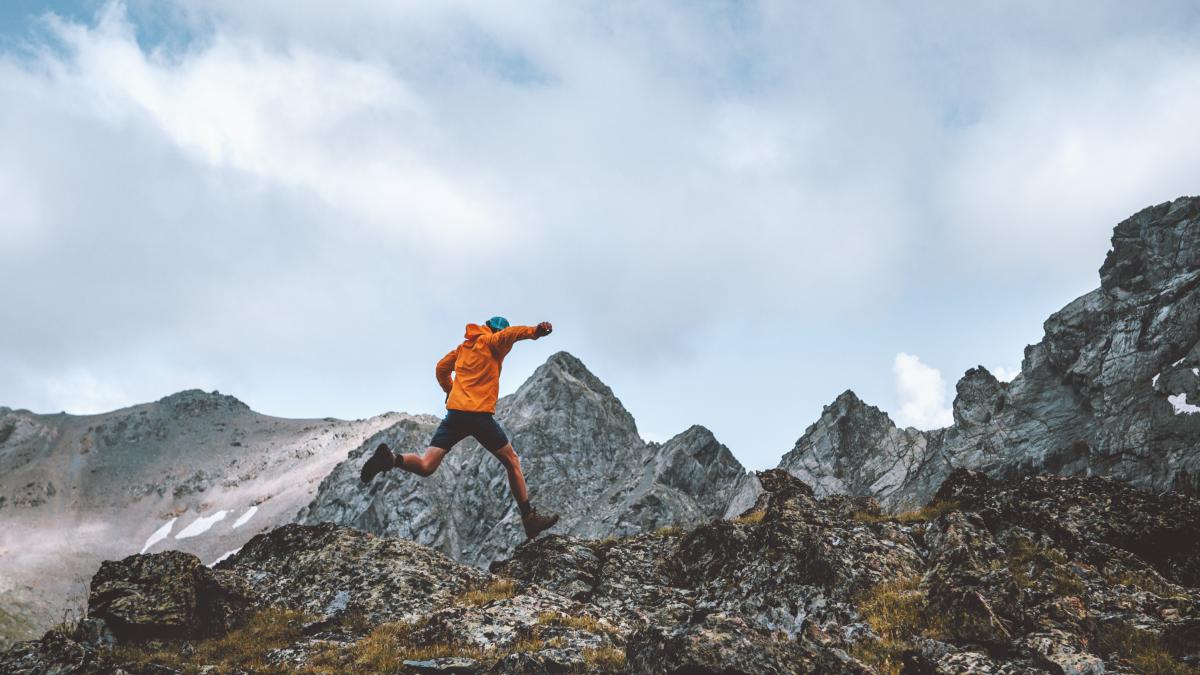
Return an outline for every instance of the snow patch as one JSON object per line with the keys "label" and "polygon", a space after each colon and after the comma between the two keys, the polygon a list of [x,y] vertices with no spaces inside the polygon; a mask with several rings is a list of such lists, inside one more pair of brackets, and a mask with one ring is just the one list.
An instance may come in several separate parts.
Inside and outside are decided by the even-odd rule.
{"label": "snow patch", "polygon": [[229,511],[221,510],[209,516],[197,518],[183,530],[176,535],[175,539],[181,539],[198,536],[209,530],[213,524],[224,519]]}
{"label": "snow patch", "polygon": [[1200,368],[1192,368],[1193,375],[1200,376]]}
{"label": "snow patch", "polygon": [[1157,386],[1157,382],[1161,375],[1161,373],[1156,373],[1152,378],[1152,387],[1156,387]]}
{"label": "snow patch", "polygon": [[156,543],[167,537],[170,533],[178,517],[173,517],[166,523],[156,530],[145,542],[139,554],[145,554],[148,549]]}
{"label": "snow patch", "polygon": [[238,528],[248,522],[252,516],[254,516],[258,509],[258,506],[253,505],[236,520],[232,526],[234,529]]}
{"label": "snow patch", "polygon": [[215,567],[219,563],[240,551],[242,547],[238,547],[225,553],[208,565],[208,567]]}
{"label": "snow patch", "polygon": [[1171,364],[1172,368],[1179,365],[1184,361],[1186,357],[1184,357]]}
{"label": "snow patch", "polygon": [[1191,414],[1200,413],[1200,406],[1189,404],[1187,402],[1187,393],[1172,395],[1168,396],[1168,400],[1174,408],[1174,415],[1184,414],[1191,415]]}

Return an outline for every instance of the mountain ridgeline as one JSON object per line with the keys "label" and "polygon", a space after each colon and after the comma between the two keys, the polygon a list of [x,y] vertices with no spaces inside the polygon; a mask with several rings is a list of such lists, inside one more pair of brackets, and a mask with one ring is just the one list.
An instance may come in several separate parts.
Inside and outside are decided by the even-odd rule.
{"label": "mountain ridgeline", "polygon": [[1100,287],[1068,304],[1045,321],[1043,341],[1026,348],[1020,374],[1010,383],[1001,382],[981,366],[968,371],[957,384],[952,427],[930,431],[897,428],[887,415],[847,391],[826,408],[778,465],[814,487],[819,495],[839,493],[874,496],[888,509],[903,509],[924,503],[954,468],[967,466],[1001,478],[1043,472],[1082,476],[1101,475],[1122,479],[1144,489],[1200,494],[1200,198],[1182,198],[1141,211],[1115,227],[1110,251],[1100,270]]}
{"label": "mountain ridgeline", "polygon": [[[842,647],[857,643],[861,594],[899,573],[937,603],[981,622],[945,649],[926,643],[921,658],[931,664],[981,645],[1020,651],[1022,663],[1044,663],[1085,650],[1091,618],[1042,641],[1061,652],[1037,657],[1039,629],[1011,584],[979,567],[971,602],[957,576],[929,585],[930,555],[948,556],[943,576],[962,568],[957,552],[979,548],[997,565],[1012,546],[1058,551],[1037,573],[1078,564],[1095,568],[1079,582],[1119,604],[1125,596],[1107,562],[1191,598],[1174,620],[1195,622],[1196,547],[1163,561],[1131,535],[1095,552],[1045,521],[1023,520],[1019,499],[1044,492],[1068,504],[1093,504],[1092,488],[1113,497],[1112,518],[1124,518],[1137,489],[1182,493],[1156,503],[1155,541],[1170,541],[1173,513],[1194,514],[1200,487],[1200,198],[1183,198],[1146,209],[1117,225],[1097,288],[1048,318],[1043,340],[1027,348],[1019,376],[1006,384],[980,366],[957,382],[953,426],[931,431],[903,428],[848,390],[828,405],[771,473],[749,474],[709,430],[695,425],[662,444],[642,440],[630,411],[580,360],[563,351],[553,355],[514,393],[500,400],[496,414],[517,447],[536,505],[562,513],[555,540],[526,545],[501,465],[470,439],[456,448],[430,479],[389,471],[363,487],[359,466],[381,441],[402,452],[425,448],[439,420],[435,416],[392,413],[364,420],[287,420],[260,415],[230,396],[191,391],[99,416],[43,415],[0,407],[0,644],[37,635],[68,608],[83,608],[90,578],[93,605],[109,606],[94,574],[101,561],[136,554],[121,575],[141,575],[139,563],[174,548],[196,557],[153,558],[193,582],[216,585],[219,601],[290,607],[344,621],[347,598],[312,587],[303,603],[280,589],[262,589],[263,574],[294,575],[278,558],[315,545],[335,568],[342,548],[437,567],[455,561],[445,599],[490,582],[482,567],[533,585],[511,595],[532,607],[609,622],[573,644],[569,667],[578,668],[591,648],[627,652],[636,672],[657,672],[711,636],[740,635],[731,645],[741,655],[784,649],[770,658],[807,660],[813,668],[858,672]],[[414,598],[388,590],[371,625],[454,608],[434,604],[400,612]],[[947,519],[926,507],[916,524],[887,517],[929,503],[939,494],[966,511]],[[531,636],[529,616],[481,617],[467,609],[454,616],[504,623],[509,642]],[[1116,480],[1020,483],[1041,473]],[[1101,533],[1120,528],[1104,512],[1088,518],[1087,527]],[[203,610],[196,622],[243,611],[224,605]],[[812,557],[812,565],[777,559],[780,553]],[[802,643],[771,646],[778,631]],[[1009,573],[1028,581],[1029,570],[1012,565]],[[1171,623],[1172,636],[1195,628]],[[738,591],[744,564],[751,583]],[[1178,531],[1192,537],[1194,521]]]}

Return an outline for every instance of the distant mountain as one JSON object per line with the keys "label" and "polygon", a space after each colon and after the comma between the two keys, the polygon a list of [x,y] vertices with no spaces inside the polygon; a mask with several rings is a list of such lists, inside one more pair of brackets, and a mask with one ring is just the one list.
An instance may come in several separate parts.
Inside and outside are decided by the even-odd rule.
{"label": "distant mountain", "polygon": [[[551,356],[515,393],[498,401],[497,418],[507,430],[521,459],[534,506],[559,512],[563,519],[553,531],[591,538],[629,535],[675,524],[693,526],[724,514],[734,492],[748,477],[740,462],[704,428],[696,425],[660,445],[640,439],[634,420],[613,393],[574,356],[561,351]],[[472,439],[455,447],[434,476],[423,479],[396,470],[381,475],[366,489],[359,480],[359,468],[378,443],[386,442],[397,451],[423,451],[437,426],[437,417],[407,419],[369,439],[330,474],[298,520],[303,523],[335,522],[379,534],[406,538],[438,549],[460,561],[482,567],[508,554],[524,537],[502,466]]]}
{"label": "distant mountain", "polygon": [[102,559],[174,548],[195,554],[208,564],[241,546],[255,534],[291,521],[298,510],[311,500],[320,481],[364,439],[409,417],[395,413],[356,421],[327,419],[291,420],[259,415],[231,396],[192,390],[175,394],[155,402],[97,415],[40,414],[0,407],[0,644],[37,633],[83,604],[89,579]]}
{"label": "distant mountain", "polygon": [[1114,228],[1111,250],[1100,270],[1101,287],[1068,304],[1045,322],[1045,338],[1025,351],[1021,372],[1011,383],[1000,382],[982,366],[971,370],[957,383],[952,427],[930,431],[897,428],[888,416],[847,391],[830,404],[778,465],[814,487],[819,495],[839,493],[876,497],[889,510],[923,504],[955,467],[968,467],[1002,478],[1045,471],[1076,476],[1101,475],[1122,479],[1142,488],[1200,494],[1200,198],[1185,197],[1140,211]]}

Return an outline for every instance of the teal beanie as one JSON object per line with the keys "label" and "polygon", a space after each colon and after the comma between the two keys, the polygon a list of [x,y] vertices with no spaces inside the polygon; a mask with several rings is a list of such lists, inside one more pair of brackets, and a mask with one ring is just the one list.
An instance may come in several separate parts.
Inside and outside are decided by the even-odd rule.
{"label": "teal beanie", "polygon": [[487,321],[486,324],[495,331],[500,331],[509,327],[510,325],[509,321],[505,318],[501,316],[494,316]]}

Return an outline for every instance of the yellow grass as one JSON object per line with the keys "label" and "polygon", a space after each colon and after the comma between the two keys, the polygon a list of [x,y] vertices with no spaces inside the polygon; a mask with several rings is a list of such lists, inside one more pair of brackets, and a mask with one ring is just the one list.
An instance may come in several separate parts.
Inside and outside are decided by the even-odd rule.
{"label": "yellow grass", "polygon": [[765,510],[760,509],[744,514],[733,519],[733,522],[737,524],[745,524],[752,525],[760,523],[763,519],[765,515]]}
{"label": "yellow grass", "polygon": [[266,659],[268,653],[297,641],[301,636],[299,626],[312,618],[295,610],[272,608],[258,613],[242,628],[234,630],[224,636],[193,643],[194,650],[190,656],[185,656],[177,646],[157,650],[137,645],[119,646],[114,653],[118,660],[143,664],[159,664],[180,669],[188,673],[197,673],[202,665],[215,665],[223,672],[243,670],[259,673],[287,673],[287,668],[270,664]]}
{"label": "yellow grass", "polygon": [[1100,652],[1115,652],[1132,662],[1139,671],[1148,675],[1200,675],[1200,669],[1189,666],[1176,658],[1158,636],[1126,625],[1104,624],[1097,628],[1097,646]]}
{"label": "yellow grass", "polygon": [[513,597],[517,591],[516,583],[510,579],[497,579],[482,589],[478,589],[466,592],[456,598],[456,604],[471,606],[480,606],[494,601],[506,599]]}
{"label": "yellow grass", "polygon": [[943,631],[940,618],[927,611],[925,593],[919,588],[920,576],[911,575],[878,584],[867,591],[856,601],[856,608],[863,619],[879,637],[879,641],[863,641],[855,644],[851,653],[858,659],[889,675],[897,675],[901,672],[903,652],[911,646],[909,640],[916,635],[939,636]]}
{"label": "yellow grass", "polygon": [[935,519],[945,513],[960,508],[956,501],[942,501],[932,503],[919,509],[912,510],[893,515],[889,514],[874,514],[863,511],[857,511],[851,516],[855,520],[866,523],[897,522],[906,524],[913,523],[926,522]]}
{"label": "yellow grass", "polygon": [[587,667],[587,672],[608,671],[624,671],[626,663],[626,655],[623,650],[609,646],[585,649],[582,654],[584,662]]}
{"label": "yellow grass", "polygon": [[537,625],[559,626],[588,632],[610,634],[614,632],[614,627],[590,615],[571,615],[554,612],[542,612],[537,619]]}

